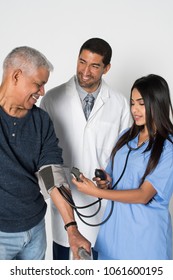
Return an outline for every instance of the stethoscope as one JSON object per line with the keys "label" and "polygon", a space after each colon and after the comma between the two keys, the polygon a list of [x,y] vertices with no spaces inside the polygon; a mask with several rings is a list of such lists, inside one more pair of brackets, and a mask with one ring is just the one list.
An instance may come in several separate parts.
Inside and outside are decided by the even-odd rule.
{"label": "stethoscope", "polygon": [[[66,189],[66,188],[62,186],[58,188],[59,191],[64,198],[74,210],[81,221],[85,224],[89,226],[99,226],[107,222],[110,217],[112,214],[114,207],[114,201],[111,201],[111,207],[109,213],[105,219],[101,222],[96,224],[92,224],[87,222],[82,218],[90,218],[96,215],[100,211],[101,207],[101,202],[102,198],[99,198],[94,202],[90,204],[83,206],[76,206],[74,201],[72,197]],[[130,154],[132,151],[136,151],[140,149],[148,140],[146,140],[140,145],[135,148],[130,146],[129,140],[126,144],[128,148],[129,149],[127,154],[126,157],[123,169],[120,176],[111,188],[111,190],[115,190],[118,184],[122,178],[125,172]],[[99,203],[98,210],[97,208],[96,212],[91,215],[85,215],[79,212],[78,209],[84,209],[92,206],[96,204]]]}

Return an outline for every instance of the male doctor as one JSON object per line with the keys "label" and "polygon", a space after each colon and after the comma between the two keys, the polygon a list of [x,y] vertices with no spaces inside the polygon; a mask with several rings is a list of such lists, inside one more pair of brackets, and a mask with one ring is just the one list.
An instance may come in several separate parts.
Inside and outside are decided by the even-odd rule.
{"label": "male doctor", "polygon": [[[92,179],[96,168],[105,168],[111,153],[113,147],[120,132],[129,126],[130,120],[130,116],[129,107],[125,98],[118,92],[111,89],[101,77],[108,72],[111,66],[110,62],[112,54],[112,50],[109,44],[105,40],[98,38],[93,38],[86,41],[80,48],[77,64],[77,73],[67,82],[48,91],[46,95],[42,98],[40,106],[49,114],[54,124],[56,134],[59,139],[59,144],[63,151],[63,158],[73,197],[76,206],[84,206],[96,201],[96,199],[78,192],[76,188],[72,185],[70,171],[73,166],[78,167],[85,176]],[[85,209],[77,209],[84,215],[94,217],[86,218],[82,217],[86,224],[76,215],[75,220],[76,224],[70,226],[78,226],[79,229],[92,244],[92,248],[95,242],[99,227],[97,226],[100,222],[105,208],[106,201],[101,200],[101,209],[96,215],[92,216],[98,210],[98,203]],[[69,259],[69,246],[62,219],[62,218],[52,203],[52,220],[53,242],[53,259]],[[97,260],[97,252],[93,251],[93,258]]]}

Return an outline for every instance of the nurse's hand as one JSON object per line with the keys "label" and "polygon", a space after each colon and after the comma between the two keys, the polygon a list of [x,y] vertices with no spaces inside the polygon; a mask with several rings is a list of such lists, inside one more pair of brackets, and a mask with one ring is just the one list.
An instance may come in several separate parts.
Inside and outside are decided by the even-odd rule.
{"label": "nurse's hand", "polygon": [[[82,181],[77,181],[74,177],[72,180],[73,184],[76,186],[79,191],[85,193],[85,194],[97,197],[102,197],[102,193],[101,193],[103,189],[108,189],[108,185],[110,185],[111,183],[111,179],[109,175],[107,173],[107,179],[109,178],[109,181],[108,180],[101,180],[98,178],[95,179],[95,180],[97,183],[97,185],[89,179],[87,178],[82,174],[80,176],[80,180]],[[109,184],[107,183],[109,182]]]}
{"label": "nurse's hand", "polygon": [[106,180],[102,180],[98,177],[94,177],[93,180],[94,181],[96,182],[98,188],[103,189],[107,189],[111,188],[112,184],[112,180],[108,173],[107,173],[104,171],[106,178]]}
{"label": "nurse's hand", "polygon": [[85,194],[98,197],[98,188],[92,181],[87,178],[82,174],[80,174],[80,181],[78,181],[74,178],[72,178],[72,183],[76,186],[79,191],[85,193]]}

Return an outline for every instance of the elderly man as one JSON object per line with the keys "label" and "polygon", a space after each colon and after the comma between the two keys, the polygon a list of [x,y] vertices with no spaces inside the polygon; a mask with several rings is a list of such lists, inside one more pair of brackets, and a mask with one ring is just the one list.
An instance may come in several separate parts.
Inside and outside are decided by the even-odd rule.
{"label": "elderly man", "polygon": [[0,184],[0,259],[44,259],[46,247],[46,239],[44,218],[46,211],[46,203],[39,187],[39,179],[42,184],[45,193],[49,193],[52,200],[61,214],[65,225],[64,234],[67,233],[70,245],[74,254],[74,258],[79,259],[78,248],[83,246],[88,252],[90,249],[90,244],[79,232],[75,223],[73,212],[71,208],[62,197],[57,188],[63,185],[68,189],[68,186],[62,166],[62,151],[58,146],[57,139],[54,132],[53,125],[47,113],[35,105],[40,96],[44,96],[44,86],[48,80],[50,72],[53,68],[50,62],[38,51],[29,47],[18,47],[11,51],[4,60],[2,83],[0,87]]}

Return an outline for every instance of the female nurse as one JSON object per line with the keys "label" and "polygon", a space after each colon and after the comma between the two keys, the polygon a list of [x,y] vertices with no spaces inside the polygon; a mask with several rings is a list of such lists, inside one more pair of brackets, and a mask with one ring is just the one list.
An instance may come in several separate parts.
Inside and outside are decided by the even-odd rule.
{"label": "female nurse", "polygon": [[106,171],[107,180],[103,181],[98,178],[93,179],[96,183],[81,175],[82,183],[72,179],[79,191],[91,196],[107,199],[108,201],[103,220],[103,222],[112,210],[110,218],[104,223],[100,227],[95,246],[100,260],[135,260],[145,260],[149,259],[162,260],[172,259],[172,232],[171,217],[169,211],[169,204],[173,190],[173,125],[169,116],[173,113],[168,85],[164,78],[157,75],[151,74],[135,81],[132,87],[130,99],[131,112],[133,119],[132,127],[123,132],[120,136],[112,152]]}

